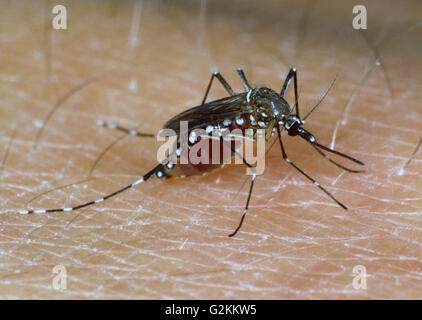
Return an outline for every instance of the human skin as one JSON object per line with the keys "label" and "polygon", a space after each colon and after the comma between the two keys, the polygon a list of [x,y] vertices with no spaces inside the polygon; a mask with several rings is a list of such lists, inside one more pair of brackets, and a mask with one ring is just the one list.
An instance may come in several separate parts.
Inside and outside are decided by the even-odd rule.
{"label": "human skin", "polygon": [[[0,142],[0,298],[276,299],[339,299],[422,298],[422,218],[422,150],[406,165],[422,137],[421,50],[420,2],[368,1],[368,30],[353,30],[353,1],[308,1],[238,1],[228,4],[224,1],[150,2],[104,2],[62,1],[68,10],[68,30],[51,29],[53,2],[2,2],[0,13]],[[257,178],[245,224],[233,239],[226,236],[236,228],[246,202],[249,178],[243,165],[226,166],[207,175],[162,181],[150,180],[104,202],[72,212],[19,215],[19,210],[68,207],[99,198],[137,180],[156,164],[157,143],[154,139],[128,136],[114,130],[96,126],[97,119],[155,134],[170,117],[201,102],[212,71],[218,69],[237,92],[243,90],[235,69],[242,66],[250,83],[279,90],[291,65],[298,69],[301,115],[306,114],[338,75],[335,85],[304,126],[322,143],[364,161],[366,173],[346,173],[319,156],[303,139],[282,136],[289,157],[349,208],[346,212],[284,161],[277,143],[266,155],[266,171]],[[63,265],[67,272],[67,289],[59,291],[52,288],[54,266]],[[367,289],[354,289],[354,266],[365,266]],[[216,81],[209,98],[216,99],[227,95]],[[286,99],[293,102],[292,85]]]}

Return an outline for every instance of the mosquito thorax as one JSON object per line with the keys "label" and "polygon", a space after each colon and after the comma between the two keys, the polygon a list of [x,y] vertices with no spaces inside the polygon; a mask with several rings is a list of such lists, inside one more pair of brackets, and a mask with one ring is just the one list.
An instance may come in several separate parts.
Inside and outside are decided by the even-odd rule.
{"label": "mosquito thorax", "polygon": [[269,88],[260,86],[250,90],[246,96],[247,102],[250,106],[254,107],[258,114],[266,114],[273,118],[279,118],[290,113],[290,107],[286,100],[273,90]]}

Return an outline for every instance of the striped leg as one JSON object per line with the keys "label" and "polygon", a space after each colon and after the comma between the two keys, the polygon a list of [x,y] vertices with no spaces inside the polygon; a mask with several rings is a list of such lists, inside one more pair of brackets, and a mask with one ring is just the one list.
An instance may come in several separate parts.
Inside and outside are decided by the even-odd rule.
{"label": "striped leg", "polygon": [[164,167],[160,164],[146,174],[144,176],[133,183],[126,186],[114,192],[109,194],[102,198],[96,200],[90,201],[80,205],[73,207],[62,208],[52,209],[30,210],[23,210],[18,213],[23,214],[41,213],[54,212],[65,212],[72,211],[99,203],[117,195],[141,183],[146,181],[150,178],[155,174],[162,173],[163,168]]}
{"label": "striped leg", "polygon": [[238,67],[240,68],[237,68],[237,71],[241,79],[243,85],[245,89],[245,91],[250,91],[252,88],[248,82],[242,68]]}
{"label": "striped leg", "polygon": [[254,173],[252,176],[247,200],[245,208],[243,212],[239,223],[236,229],[230,234],[227,236],[231,237],[235,236],[240,229],[242,225],[248,210],[249,205],[251,197],[256,176],[254,169],[242,156],[242,155],[237,152],[232,146],[231,148],[233,153],[235,154],[242,159],[243,163],[250,168],[251,168]]}
{"label": "striped leg", "polygon": [[220,72],[217,71],[212,74],[212,75],[208,85],[203,99],[201,103],[202,106],[204,104],[206,100],[211,87],[214,79],[216,77],[220,82],[226,90],[231,96],[235,95],[235,92],[223,77],[220,73]]}
{"label": "striped leg", "polygon": [[281,137],[281,133],[279,124],[276,121],[277,134],[278,132],[278,138],[280,145],[282,153],[283,159],[289,164],[293,167],[310,181],[317,187],[321,190],[335,202],[341,207],[347,211],[347,207],[339,201],[330,193],[315,180],[307,174],[290,160],[287,155],[284,148]]}
{"label": "striped leg", "polygon": [[251,182],[248,196],[245,208],[242,215],[241,219],[237,228],[230,234],[227,236],[231,237],[235,236],[240,229],[243,223],[245,217],[247,213],[251,197],[256,176],[257,175],[253,174],[251,180]]}
{"label": "striped leg", "polygon": [[138,132],[137,130],[128,129],[117,125],[112,123],[107,123],[101,120],[98,120],[96,121],[97,125],[104,127],[118,130],[124,132],[133,136],[148,137],[156,137],[156,135],[155,134],[145,133]]}
{"label": "striped leg", "polygon": [[294,81],[295,101],[296,116],[299,118],[300,118],[299,113],[298,96],[297,81],[297,72],[296,68],[291,68],[286,78],[281,91],[280,94],[283,98],[289,86],[292,79],[293,77]]}

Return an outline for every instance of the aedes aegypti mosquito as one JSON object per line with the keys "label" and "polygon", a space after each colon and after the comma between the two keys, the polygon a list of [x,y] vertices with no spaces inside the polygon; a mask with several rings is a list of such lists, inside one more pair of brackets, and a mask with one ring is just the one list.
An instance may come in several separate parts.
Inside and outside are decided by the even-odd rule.
{"label": "aedes aegypti mosquito", "polygon": [[[315,180],[301,169],[288,158],[281,137],[282,127],[291,136],[299,136],[309,143],[317,152],[329,161],[344,170],[355,173],[364,172],[364,170],[353,170],[345,167],[330,158],[322,150],[335,154],[363,166],[362,162],[352,157],[322,145],[316,139],[312,134],[303,127],[305,121],[321,102],[329,90],[325,94],[320,100],[308,113],[305,117],[301,118],[299,112],[297,80],[297,72],[295,68],[291,68],[285,80],[280,93],[263,86],[251,87],[246,78],[242,69],[238,67],[237,71],[246,91],[237,95],[231,87],[219,72],[213,72],[201,104],[196,107],[187,110],[177,115],[165,123],[164,128],[172,129],[180,135],[180,121],[187,121],[189,125],[189,134],[195,129],[203,129],[209,134],[216,130],[226,130],[241,129],[243,133],[247,129],[264,129],[266,142],[276,133],[284,160],[321,190],[342,208],[347,210],[346,206],[339,201]],[[202,174],[223,166],[223,164],[186,164],[174,163],[170,162],[160,163],[137,181],[99,199],[72,207],[54,209],[32,210],[21,210],[20,214],[72,211],[104,201],[153,177],[164,180],[171,177],[182,177],[189,175]],[[215,78],[217,78],[229,94],[229,96],[218,100],[206,103],[208,94]],[[233,237],[241,227],[248,210],[256,175],[252,174],[246,205],[237,228],[228,237]],[[156,137],[154,134],[143,133],[100,121],[99,125],[119,130],[132,135],[147,137]],[[294,84],[295,104],[292,109],[284,97],[293,78]],[[200,140],[198,139],[189,140],[189,149]],[[180,140],[178,140],[177,156],[180,157]],[[243,158],[244,165],[250,166]],[[236,152],[232,147],[232,156]]]}

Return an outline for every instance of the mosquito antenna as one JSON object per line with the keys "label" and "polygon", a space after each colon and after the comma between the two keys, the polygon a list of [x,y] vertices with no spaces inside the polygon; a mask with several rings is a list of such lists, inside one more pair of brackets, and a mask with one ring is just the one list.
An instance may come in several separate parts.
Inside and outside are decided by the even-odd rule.
{"label": "mosquito antenna", "polygon": [[328,89],[325,91],[323,95],[318,102],[308,113],[302,120],[303,121],[305,121],[313,112],[321,103],[332,88],[334,85],[334,84],[338,77],[338,73],[336,73],[336,74]]}
{"label": "mosquito antenna", "polygon": [[149,179],[153,174],[162,170],[162,164],[159,164],[154,168],[142,177],[133,183],[126,186],[114,192],[109,194],[102,198],[79,205],[74,207],[62,208],[51,209],[33,210],[22,210],[18,213],[23,214],[41,213],[54,212],[72,211],[98,203],[104,201],[121,193]]}

